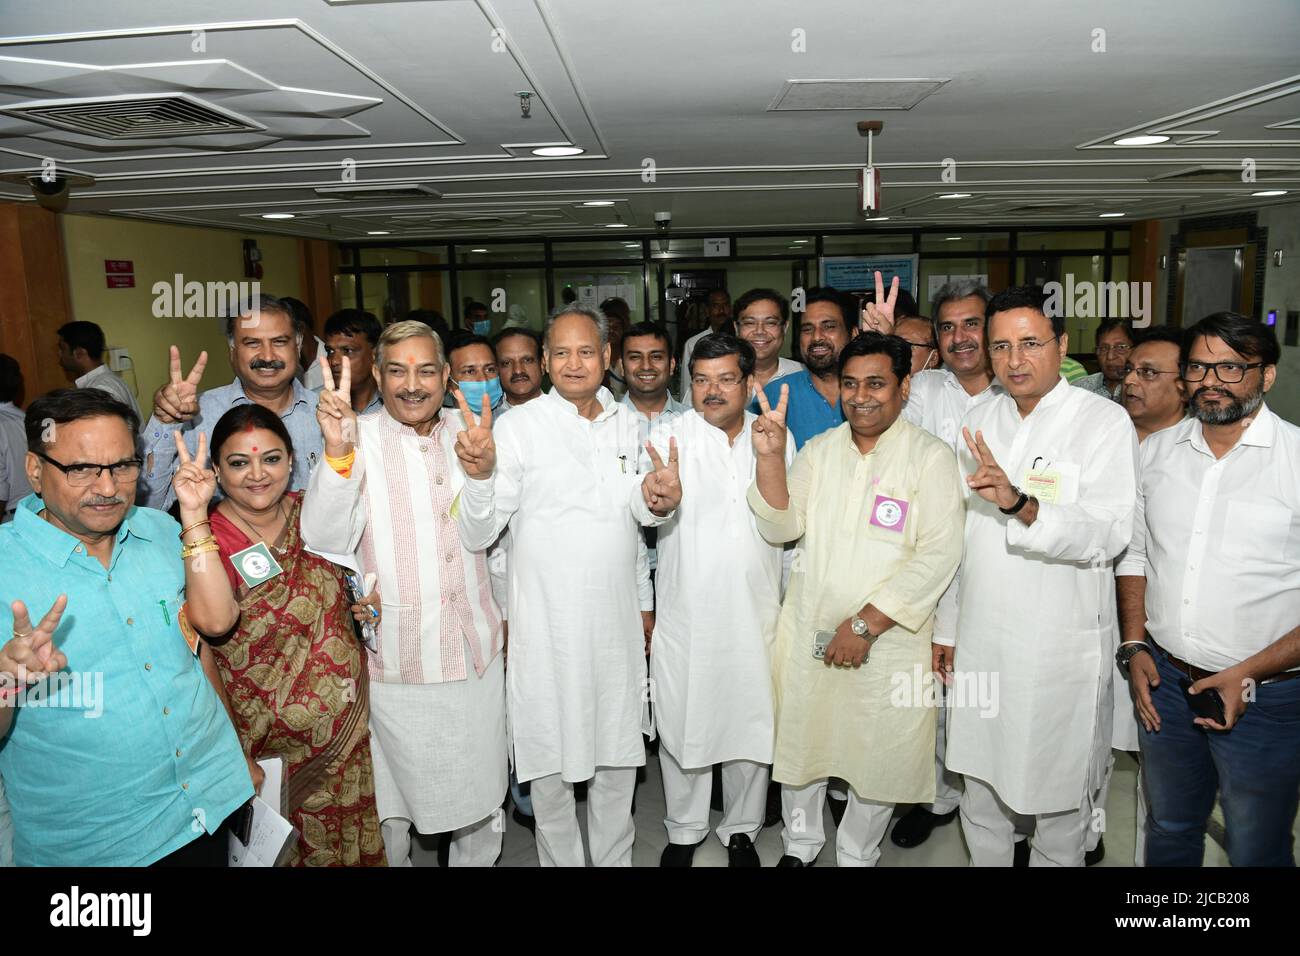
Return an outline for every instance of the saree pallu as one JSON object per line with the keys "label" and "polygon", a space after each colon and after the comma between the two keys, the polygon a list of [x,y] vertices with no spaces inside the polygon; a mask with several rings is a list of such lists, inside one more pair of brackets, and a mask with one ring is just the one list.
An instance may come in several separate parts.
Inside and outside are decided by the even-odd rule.
{"label": "saree pallu", "polygon": [[339,568],[304,549],[299,533],[300,495],[288,495],[291,507],[282,542],[271,550],[283,572],[249,590],[230,564],[230,556],[253,543],[214,506],[210,511],[211,527],[240,606],[240,620],[230,640],[212,649],[236,718],[236,731],[246,753],[254,759],[281,757],[284,763],[285,813],[301,835],[285,863],[296,866],[382,866],[386,863],[374,792],[374,776],[368,729],[368,679],[362,650],[353,628],[350,605]]}

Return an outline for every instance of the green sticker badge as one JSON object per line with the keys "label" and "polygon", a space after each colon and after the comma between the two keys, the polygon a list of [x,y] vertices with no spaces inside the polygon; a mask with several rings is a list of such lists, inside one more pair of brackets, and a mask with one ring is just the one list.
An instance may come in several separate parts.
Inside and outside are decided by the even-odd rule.
{"label": "green sticker badge", "polygon": [[260,542],[232,555],[230,560],[246,587],[251,589],[279,575],[283,570],[264,543]]}

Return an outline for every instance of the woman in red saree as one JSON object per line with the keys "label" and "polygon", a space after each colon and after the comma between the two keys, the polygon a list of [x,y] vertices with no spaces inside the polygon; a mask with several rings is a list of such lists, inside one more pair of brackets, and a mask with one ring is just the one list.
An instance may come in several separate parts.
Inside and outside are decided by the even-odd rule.
{"label": "woman in red saree", "polygon": [[368,609],[351,604],[340,567],[304,549],[299,533],[300,493],[286,493],[291,471],[292,441],[279,416],[254,403],[234,407],[221,418],[212,432],[212,464],[225,497],[208,508],[210,525],[239,610],[239,622],[224,643],[210,642],[230,715],[258,785],[262,776],[254,761],[270,756],[284,759],[281,811],[300,833],[285,862],[292,866],[384,866],[385,856],[376,806],[368,724],[368,677],[352,618],[368,614]]}

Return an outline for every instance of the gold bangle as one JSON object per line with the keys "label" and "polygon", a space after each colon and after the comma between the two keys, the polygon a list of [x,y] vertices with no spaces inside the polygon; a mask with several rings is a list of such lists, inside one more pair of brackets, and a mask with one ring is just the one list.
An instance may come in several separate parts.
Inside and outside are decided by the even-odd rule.
{"label": "gold bangle", "polygon": [[219,551],[219,546],[213,544],[209,545],[200,545],[190,549],[183,550],[181,556],[183,560],[193,557],[200,554]]}
{"label": "gold bangle", "polygon": [[210,526],[210,519],[206,518],[202,520],[182,529],[179,536],[183,539],[185,534],[193,530],[206,524]]}

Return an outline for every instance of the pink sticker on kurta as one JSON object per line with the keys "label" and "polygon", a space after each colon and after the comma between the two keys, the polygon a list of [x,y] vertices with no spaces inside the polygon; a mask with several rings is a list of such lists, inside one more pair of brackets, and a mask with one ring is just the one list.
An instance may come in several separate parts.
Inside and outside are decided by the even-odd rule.
{"label": "pink sticker on kurta", "polygon": [[872,512],[869,523],[883,529],[901,533],[904,527],[909,504],[904,500],[889,497],[878,493],[872,507]]}

